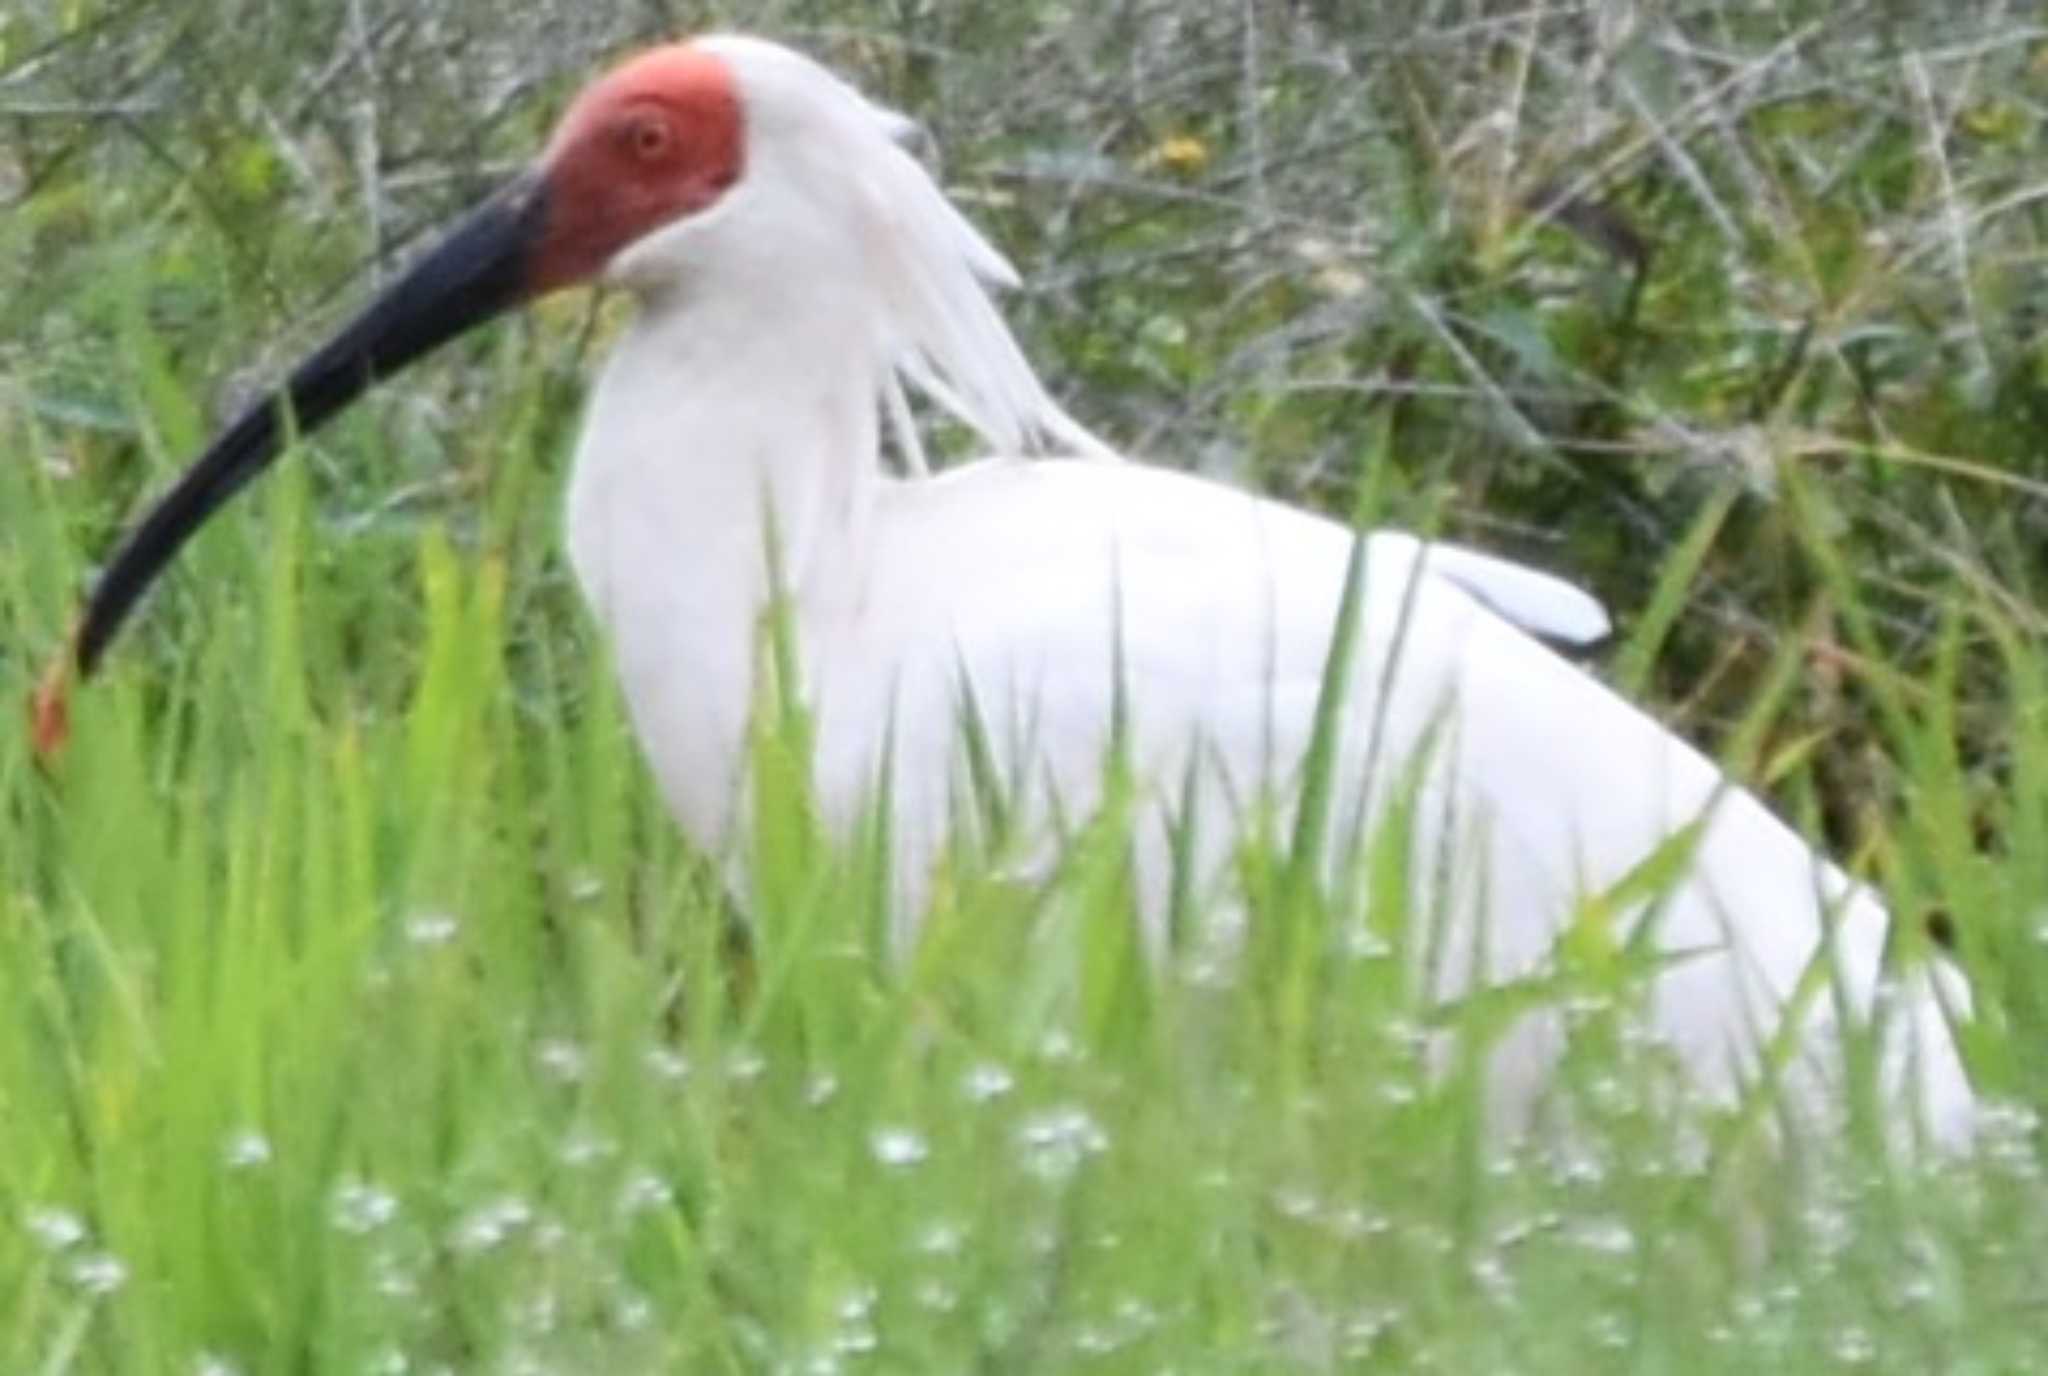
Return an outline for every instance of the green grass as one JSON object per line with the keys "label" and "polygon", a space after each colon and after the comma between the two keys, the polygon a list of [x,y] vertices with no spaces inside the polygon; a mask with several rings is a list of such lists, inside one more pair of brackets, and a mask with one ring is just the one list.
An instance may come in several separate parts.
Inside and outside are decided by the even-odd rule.
{"label": "green grass", "polygon": [[754,842],[779,859],[758,894],[752,971],[728,959],[719,904],[646,790],[596,659],[570,643],[518,680],[508,670],[502,567],[459,559],[432,533],[416,549],[421,621],[394,699],[331,700],[306,648],[338,637],[360,573],[302,568],[303,485],[282,482],[257,533],[222,533],[263,556],[192,593],[184,654],[129,662],[80,700],[76,750],[45,780],[11,737],[0,753],[12,821],[0,838],[9,957],[0,967],[0,1295],[8,1370],[181,1371],[211,1355],[245,1371],[620,1369],[1322,1368],[1361,1359],[1451,1369],[1814,1369],[1825,1364],[2019,1369],[2041,1359],[2035,1255],[2048,1225],[2030,1133],[2010,1124],[1983,1161],[1907,1178],[1817,1143],[1781,1174],[1732,1174],[1677,1122],[1632,1106],[1631,1043],[1593,1007],[1562,1090],[1599,1125],[1572,1148],[1498,1157],[1479,1140],[1469,1086],[1421,1078],[1416,1017],[1385,957],[1276,932],[1277,956],[1223,980],[1194,963],[1156,977],[1117,957],[1132,916],[1085,858],[1043,898],[970,873],[941,901],[912,960],[883,960],[856,868],[807,838],[793,794],[764,798]]}
{"label": "green grass", "polygon": [[[721,907],[646,789],[596,658],[571,640],[513,674],[500,562],[458,557],[431,531],[411,551],[420,617],[389,696],[324,680],[313,648],[345,635],[366,571],[304,566],[304,484],[285,477],[260,517],[209,538],[220,581],[183,580],[181,652],[132,656],[79,701],[75,751],[44,779],[11,735],[0,751],[11,821],[0,837],[9,957],[0,967],[0,1299],[7,1370],[96,1371],[504,1369],[1322,1369],[1361,1361],[1449,1369],[2022,1369],[2042,1359],[2035,1256],[2048,1226],[2030,1132],[2008,1122],[1979,1162],[1902,1176],[1846,1145],[1812,1144],[1780,1170],[1715,1155],[1683,1120],[1643,1109],[1626,1022],[1588,1003],[1560,1092],[1596,1125],[1570,1146],[1497,1154],[1479,1136],[1470,1084],[1420,1075],[1420,1022],[1388,955],[1312,934],[1316,901],[1283,884],[1288,918],[1234,977],[1190,961],[1156,976],[1124,957],[1132,914],[1086,854],[1043,896],[970,871],[942,897],[909,961],[883,959],[858,853],[835,856],[807,831],[795,792],[764,790],[753,839],[777,864],[755,895],[752,967],[728,956]],[[39,597],[8,577],[9,635],[31,638]],[[63,566],[76,556],[31,529],[29,549]],[[1091,840],[1114,855],[1114,820]]]}
{"label": "green grass", "polygon": [[[2048,1205],[2035,1112],[2048,1103],[2048,661],[2040,642],[2035,496],[1897,456],[1957,455],[2004,479],[2037,480],[2030,212],[1974,218],[2012,192],[2033,119],[2026,53],[1958,109],[1949,192],[1925,165],[1917,107],[1824,46],[1800,54],[1794,94],[1728,93],[1726,141],[1655,82],[1668,51],[1632,55],[1645,126],[1690,148],[1705,194],[1656,165],[1603,188],[1658,239],[1657,268],[1632,305],[1597,252],[1520,219],[1523,187],[1490,183],[1454,134],[1522,79],[1527,176],[1576,165],[1549,49],[1433,16],[1413,47],[1380,48],[1357,93],[1311,64],[1284,68],[1261,140],[1226,117],[1243,72],[1229,3],[1186,32],[1105,38],[1116,82],[975,83],[848,46],[897,102],[937,114],[1008,242],[1040,273],[1224,243],[1111,288],[1075,279],[1018,309],[1078,409],[1158,452],[1230,450],[1239,477],[1347,510],[1363,455],[1392,515],[1432,515],[1497,548],[1543,526],[1545,562],[1593,578],[1631,629],[1600,670],[1657,701],[1911,912],[1946,908],[1978,988],[1970,1061],[1998,1109],[1972,1159],[1901,1168],[1856,1132],[1767,1159],[1657,1099],[1658,1068],[1627,1023],[1628,971],[1596,970],[1572,994],[1574,1039],[1556,1090],[1585,1131],[1512,1154],[1488,1145],[1471,1076],[1420,1073],[1426,1014],[1400,974],[1402,857],[1386,844],[1331,858],[1310,831],[1253,842],[1244,861],[1256,935],[1241,966],[1138,957],[1116,806],[1090,821],[1043,892],[965,851],[910,953],[884,956],[880,832],[828,846],[802,806],[800,719],[770,717],[759,735],[750,954],[734,954],[727,900],[655,798],[560,560],[556,498],[593,318],[572,304],[466,344],[325,433],[194,546],[76,707],[73,750],[46,774],[11,728],[0,744],[0,1372],[1756,1370],[2021,1371],[2048,1365]],[[302,254],[333,275],[362,247],[296,213],[282,156],[220,92],[125,145],[28,126],[17,156],[44,180],[0,221],[0,703],[22,703],[120,517],[205,438],[221,382],[313,294],[289,275]],[[1289,243],[1303,224],[1252,214],[1252,173],[1288,214],[1353,178],[1382,189],[1370,261],[1394,286],[1355,299],[1247,268],[1235,224]],[[1083,117],[1128,171],[1156,136],[1192,127],[1218,156],[1200,203],[1169,177],[1083,197],[999,172],[1001,151],[1070,150]],[[268,32],[174,44],[119,5],[0,21],[0,63],[77,24],[80,74],[123,43],[220,72]],[[1223,52],[1218,74],[1154,91],[1141,128],[1118,126],[1122,54],[1164,40]],[[1049,68],[1086,61],[1035,8],[961,6],[944,33],[1045,27]],[[1962,195],[1972,257],[1878,256],[1877,229],[1910,243]],[[1319,182],[1272,154],[1312,135],[1338,150]],[[1255,352],[1335,300],[1342,328]],[[259,107],[293,84],[282,56],[242,93]],[[1975,283],[1972,331],[1945,329],[1958,273]],[[1891,34],[1960,90],[1933,34]],[[1702,6],[1716,43],[1777,43]],[[1840,195],[1797,195],[1845,147]],[[1716,457],[1658,449],[1674,420]],[[1506,397],[1541,434],[1521,438],[1488,401]],[[1312,879],[1329,862],[1359,882],[1333,895]]]}

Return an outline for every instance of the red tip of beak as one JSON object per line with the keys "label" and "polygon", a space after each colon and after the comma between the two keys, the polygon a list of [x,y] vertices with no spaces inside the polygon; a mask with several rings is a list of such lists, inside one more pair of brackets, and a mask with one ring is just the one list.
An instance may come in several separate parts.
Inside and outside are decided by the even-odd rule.
{"label": "red tip of beak", "polygon": [[47,768],[63,750],[70,736],[69,694],[73,673],[73,658],[68,648],[56,656],[46,669],[31,697],[29,707],[31,744],[37,761]]}

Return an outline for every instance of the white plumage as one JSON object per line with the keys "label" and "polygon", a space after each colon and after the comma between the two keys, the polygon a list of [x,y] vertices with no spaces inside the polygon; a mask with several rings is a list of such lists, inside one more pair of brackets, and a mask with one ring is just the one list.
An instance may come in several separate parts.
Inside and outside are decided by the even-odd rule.
{"label": "white plumage", "polygon": [[[867,803],[889,741],[905,914],[938,856],[961,775],[963,682],[1043,825],[1054,807],[1084,813],[1101,781],[1120,651],[1138,774],[1154,791],[1140,868],[1155,912],[1164,863],[1163,815],[1197,750],[1205,875],[1226,889],[1227,824],[1268,784],[1285,792],[1306,744],[1353,538],[1340,524],[1175,472],[1120,461],[1048,399],[986,293],[1014,274],[894,140],[898,120],[804,57],[752,39],[712,38],[696,45],[731,66],[745,117],[745,174],[713,206],[658,229],[614,258],[607,276],[638,294],[639,315],[613,353],[591,402],[569,496],[569,541],[577,575],[611,639],[638,737],[683,827],[711,852],[733,856],[772,514],[816,728],[815,787],[832,820],[844,824]],[[1708,817],[1692,866],[1660,919],[1665,949],[1709,951],[1657,979],[1653,1018],[1706,1086],[1726,1091],[1815,957],[1832,911],[1842,984],[1865,1009],[1879,986],[1887,913],[1694,749],[1528,634],[1589,640],[1606,629],[1597,605],[1559,580],[1474,553],[1381,533],[1370,538],[1359,656],[1343,726],[1339,815],[1376,805],[1400,766],[1436,734],[1424,785],[1428,836],[1456,858],[1443,889],[1420,895],[1486,930],[1492,979],[1538,968],[1579,898],[1614,885],[1685,824]],[[1971,1095],[1924,969],[1904,978],[1891,1050],[1894,1087],[1950,1139],[1966,1131]],[[885,474],[882,417],[906,384],[960,417],[1000,456],[930,477]],[[1503,1113],[1525,1109],[1560,1034],[1554,1017],[1534,1017],[1512,1037],[1496,1065]],[[1824,1006],[1808,1039],[1814,1067],[1829,1062]]]}

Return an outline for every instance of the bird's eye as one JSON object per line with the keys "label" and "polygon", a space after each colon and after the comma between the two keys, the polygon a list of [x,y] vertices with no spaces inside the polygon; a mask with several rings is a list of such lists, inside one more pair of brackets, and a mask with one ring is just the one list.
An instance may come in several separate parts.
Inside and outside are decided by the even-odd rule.
{"label": "bird's eye", "polygon": [[646,163],[663,159],[669,152],[673,142],[671,130],[666,120],[653,112],[645,112],[633,118],[627,126],[626,141],[633,155]]}

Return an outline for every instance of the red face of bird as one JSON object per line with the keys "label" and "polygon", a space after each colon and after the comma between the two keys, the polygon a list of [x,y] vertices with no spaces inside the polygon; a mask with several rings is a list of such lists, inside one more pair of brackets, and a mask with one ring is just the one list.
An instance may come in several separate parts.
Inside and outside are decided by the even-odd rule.
{"label": "red face of bird", "polygon": [[733,72],[724,59],[695,46],[681,45],[652,51],[625,64],[584,91],[565,114],[543,156],[537,176],[549,208],[529,266],[529,283],[536,292],[576,284],[597,275],[620,251],[660,228],[707,209],[740,179],[744,153],[740,102]]}
{"label": "red face of bird", "polygon": [[[744,174],[745,141],[739,88],[730,62],[701,45],[681,44],[644,53],[595,82],[573,102],[536,165],[477,208],[336,334],[295,368],[285,385],[252,406],[221,434],[131,532],[103,571],[78,624],[70,651],[78,673],[89,675],[136,602],[188,538],[217,510],[277,457],[289,423],[301,434],[314,431],[368,388],[458,335],[541,294],[592,280],[629,246],[712,207]],[[51,750],[61,741],[68,666],[56,666],[37,702],[37,743]]]}

